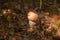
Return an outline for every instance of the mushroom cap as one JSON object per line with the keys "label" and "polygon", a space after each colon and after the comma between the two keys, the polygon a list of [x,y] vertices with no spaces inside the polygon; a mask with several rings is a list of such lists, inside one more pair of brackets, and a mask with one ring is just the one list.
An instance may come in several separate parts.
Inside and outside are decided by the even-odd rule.
{"label": "mushroom cap", "polygon": [[3,14],[9,14],[13,11],[10,9],[5,9],[4,11],[3,9]]}
{"label": "mushroom cap", "polygon": [[38,18],[38,14],[34,12],[29,12],[28,15],[28,19],[31,20],[36,21]]}

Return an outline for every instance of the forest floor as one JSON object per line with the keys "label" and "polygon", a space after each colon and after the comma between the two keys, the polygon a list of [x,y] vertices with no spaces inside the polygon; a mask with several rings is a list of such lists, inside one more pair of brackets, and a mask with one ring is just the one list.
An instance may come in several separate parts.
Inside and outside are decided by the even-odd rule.
{"label": "forest floor", "polygon": [[28,27],[29,25],[29,21],[26,15],[24,14],[18,14],[12,13],[14,14],[9,14],[7,15],[3,14],[2,16],[0,13],[0,40],[56,40],[60,39],[60,27],[59,29],[60,21],[60,16],[56,15],[49,17],[51,16],[43,16],[39,18],[39,22],[36,27],[37,28],[33,28],[33,31],[30,32],[26,30],[30,27]]}

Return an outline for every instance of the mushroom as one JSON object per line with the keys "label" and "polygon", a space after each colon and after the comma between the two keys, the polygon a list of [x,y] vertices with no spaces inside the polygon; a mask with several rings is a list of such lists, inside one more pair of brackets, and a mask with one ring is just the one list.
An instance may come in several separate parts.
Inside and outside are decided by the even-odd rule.
{"label": "mushroom", "polygon": [[36,29],[36,25],[35,27],[36,23],[37,19],[38,21],[38,14],[32,11],[31,10],[28,14],[28,17],[30,28],[28,28],[28,31],[31,32]]}
{"label": "mushroom", "polygon": [[10,9],[5,9],[4,11],[3,9],[3,14],[5,15],[8,14],[9,14],[13,11]]}

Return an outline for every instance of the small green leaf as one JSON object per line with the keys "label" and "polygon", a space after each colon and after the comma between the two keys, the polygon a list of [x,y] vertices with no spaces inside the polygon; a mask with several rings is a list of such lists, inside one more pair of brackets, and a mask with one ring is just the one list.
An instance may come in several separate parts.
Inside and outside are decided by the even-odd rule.
{"label": "small green leaf", "polygon": [[11,16],[8,15],[7,17],[7,21],[10,22],[11,20]]}

